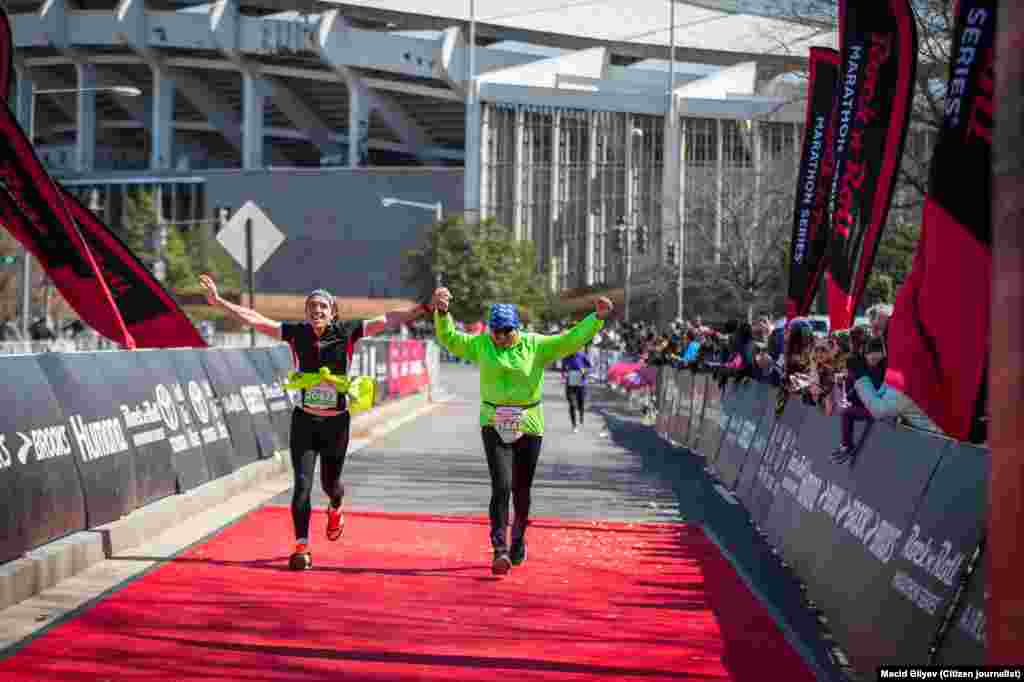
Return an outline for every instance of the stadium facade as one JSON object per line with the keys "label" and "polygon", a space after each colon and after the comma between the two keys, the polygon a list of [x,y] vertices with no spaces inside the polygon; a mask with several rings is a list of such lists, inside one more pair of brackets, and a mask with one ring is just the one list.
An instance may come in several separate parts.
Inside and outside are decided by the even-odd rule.
{"label": "stadium facade", "polygon": [[[493,218],[538,245],[540,269],[555,290],[622,285],[627,270],[615,228],[630,225],[633,284],[674,310],[679,259],[727,257],[731,222],[761,219],[766,186],[785,178],[787,197],[802,136],[804,108],[799,77],[810,45],[835,45],[835,33],[821,25],[787,23],[742,11],[737,2],[676,2],[675,59],[669,64],[670,5],[664,0],[546,3],[477,1],[474,49],[469,49],[469,2],[389,0],[342,3],[287,0],[231,0],[199,5],[163,0],[85,0],[75,7],[67,0],[8,0],[14,26],[16,83],[9,102],[53,174],[93,204],[111,226],[119,224],[126,192],[141,186],[159,189],[163,220],[204,228],[225,208],[255,200],[288,238],[257,276],[260,291],[294,292],[325,285],[346,296],[408,294],[397,276],[402,250],[414,246],[431,215],[413,207],[382,207],[383,196],[424,203],[442,202],[444,212]],[[138,88],[140,97],[112,91],[111,86]]]}

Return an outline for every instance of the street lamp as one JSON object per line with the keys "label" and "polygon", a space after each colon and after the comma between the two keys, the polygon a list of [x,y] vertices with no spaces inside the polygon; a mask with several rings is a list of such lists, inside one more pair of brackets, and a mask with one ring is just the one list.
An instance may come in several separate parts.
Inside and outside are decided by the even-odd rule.
{"label": "street lamp", "polygon": [[[443,223],[443,207],[442,202],[430,203],[405,200],[393,197],[381,197],[381,203],[383,207],[390,207],[396,205],[402,205],[420,208],[426,210],[433,210],[435,213],[435,220],[437,224]],[[441,287],[441,273],[435,273],[435,286]]]}
{"label": "street lamp", "polygon": [[[105,92],[128,97],[137,97],[143,93],[139,88],[132,86],[100,86],[99,87],[69,88],[36,90],[32,92],[28,133],[30,144],[35,147],[35,135],[36,105],[37,97],[41,95],[70,94]],[[20,275],[21,305],[21,330],[23,338],[27,341],[29,336],[31,288],[31,264],[29,250],[23,246],[21,250],[22,260],[22,267]]]}

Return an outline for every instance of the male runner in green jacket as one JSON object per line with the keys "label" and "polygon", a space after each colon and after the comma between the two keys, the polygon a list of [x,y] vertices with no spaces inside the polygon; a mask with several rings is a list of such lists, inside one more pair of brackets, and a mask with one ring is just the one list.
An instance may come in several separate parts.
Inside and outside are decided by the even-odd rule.
{"label": "male runner in green jacket", "polygon": [[[492,305],[488,321],[489,334],[470,335],[457,331],[447,310],[452,296],[446,287],[435,290],[433,300],[437,340],[452,354],[476,364],[480,367],[480,389],[482,401],[479,418],[492,486],[490,509],[491,539],[494,550],[492,573],[502,575],[526,559],[525,531],[528,524],[531,486],[540,452],[545,422],[541,405],[545,368],[553,362],[576,352],[592,339],[602,327],[613,307],[609,299],[603,297],[596,300],[596,312],[586,317],[565,333],[552,336],[521,332],[517,308],[509,303]],[[510,494],[515,506],[515,521],[511,534],[511,548],[506,539]]]}

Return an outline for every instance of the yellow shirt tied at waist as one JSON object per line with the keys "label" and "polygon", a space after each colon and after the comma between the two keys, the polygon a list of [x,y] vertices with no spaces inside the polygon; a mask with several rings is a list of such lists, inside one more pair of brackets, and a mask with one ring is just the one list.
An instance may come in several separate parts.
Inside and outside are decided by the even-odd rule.
{"label": "yellow shirt tied at waist", "polygon": [[348,397],[348,409],[353,414],[368,410],[374,405],[376,386],[375,380],[368,376],[360,376],[354,377],[333,375],[328,367],[321,367],[319,371],[315,373],[292,372],[289,376],[289,380],[285,388],[291,390],[308,390],[323,384],[331,384]]}

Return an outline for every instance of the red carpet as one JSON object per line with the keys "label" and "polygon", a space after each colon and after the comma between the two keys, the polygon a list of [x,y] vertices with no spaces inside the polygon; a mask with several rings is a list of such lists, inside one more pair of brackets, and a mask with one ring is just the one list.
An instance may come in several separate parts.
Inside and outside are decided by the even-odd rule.
{"label": "red carpet", "polygon": [[813,680],[812,675],[720,553],[699,530],[677,525],[538,521],[529,529],[529,560],[502,580],[490,577],[486,522],[471,518],[349,513],[345,537],[338,544],[323,540],[324,513],[314,512],[313,569],[301,574],[286,570],[292,526],[287,509],[266,507],[123,588],[74,619],[57,626],[0,664],[1,680],[259,680],[264,681],[319,680],[695,680]]}

